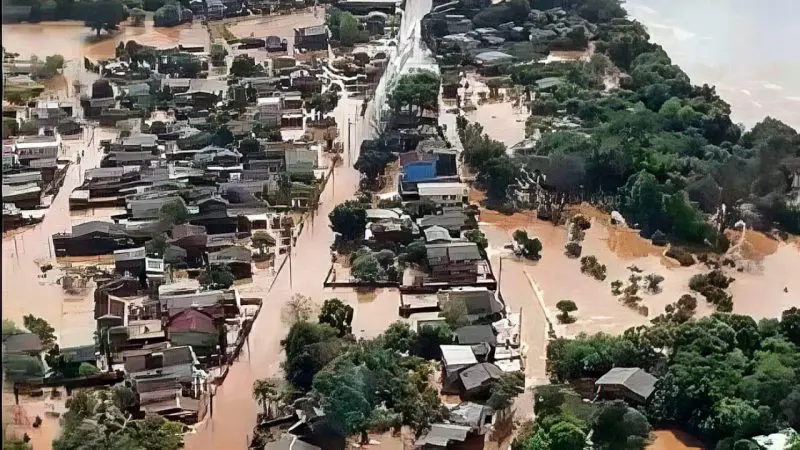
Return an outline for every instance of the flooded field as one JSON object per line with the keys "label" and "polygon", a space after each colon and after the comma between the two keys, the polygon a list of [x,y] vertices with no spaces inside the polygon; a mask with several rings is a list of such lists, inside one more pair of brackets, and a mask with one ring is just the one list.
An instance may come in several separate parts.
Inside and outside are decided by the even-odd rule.
{"label": "flooded field", "polygon": [[[485,82],[473,72],[467,75],[469,87],[466,91],[466,95],[471,103],[477,107],[475,111],[466,112],[465,117],[471,122],[480,123],[490,138],[497,140],[510,147],[525,139],[525,124],[528,114],[523,106],[515,104],[517,99],[511,89],[499,88],[497,97],[492,98],[488,87]],[[462,87],[462,96],[464,91]]]}
{"label": "flooded field", "polygon": [[318,8],[314,11],[305,11],[284,15],[277,15],[247,19],[228,25],[228,30],[238,38],[250,37],[265,38],[268,36],[277,36],[283,39],[287,39],[289,54],[294,50],[294,29],[319,25],[323,24],[325,15],[323,8]]}
{"label": "flooded field", "polygon": [[654,439],[652,443],[647,448],[647,450],[705,450],[700,441],[684,432],[677,430],[657,430],[652,432]]}
{"label": "flooded field", "polygon": [[[578,307],[576,324],[556,325],[558,335],[573,336],[581,332],[599,332],[619,333],[630,327],[649,323],[650,319],[662,313],[666,305],[675,302],[683,294],[692,293],[687,286],[692,275],[708,271],[704,265],[698,264],[691,267],[676,267],[673,261],[661,256],[663,248],[655,247],[632,231],[613,226],[602,214],[592,218],[592,227],[587,231],[582,254],[596,256],[600,264],[607,265],[607,278],[602,282],[581,273],[579,260],[568,258],[562,249],[566,239],[566,229],[537,219],[532,212],[518,213],[508,217],[492,211],[481,210],[481,226],[494,248],[494,241],[504,239],[510,243],[513,231],[520,228],[526,229],[530,236],[537,236],[543,243],[542,259],[536,262],[519,260],[509,255],[509,260],[521,265],[541,291],[550,318],[554,318],[558,312],[555,307],[558,301],[566,299],[575,301]],[[800,280],[795,275],[800,262],[800,250],[794,243],[774,243],[773,253],[763,255],[761,261],[751,263],[752,271],[745,272],[729,271],[736,280],[730,287],[734,303],[734,312],[752,316],[756,319],[779,316],[784,309],[800,304]],[[663,276],[662,291],[657,294],[642,293],[642,304],[650,310],[645,316],[621,304],[612,293],[610,284],[615,280],[626,282],[632,272],[627,268],[633,264],[642,271],[641,276],[653,273]],[[513,289],[522,290],[528,282],[524,277],[503,274],[502,290],[511,289],[509,283],[520,284]],[[713,310],[698,295],[698,315],[710,314]],[[510,266],[504,259],[504,271]]]}

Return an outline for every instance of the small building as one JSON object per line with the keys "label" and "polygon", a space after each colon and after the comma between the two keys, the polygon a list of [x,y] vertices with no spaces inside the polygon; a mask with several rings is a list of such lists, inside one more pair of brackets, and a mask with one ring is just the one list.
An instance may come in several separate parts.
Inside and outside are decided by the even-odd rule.
{"label": "small building", "polygon": [[30,333],[17,333],[6,336],[3,336],[3,342],[4,352],[9,354],[22,355],[37,356],[43,351],[41,340],[36,334]]}
{"label": "small building", "polygon": [[463,402],[451,410],[447,420],[457,425],[468,426],[474,432],[480,434],[484,434],[488,429],[492,422],[494,410],[491,407],[471,402]]}
{"label": "small building", "polygon": [[206,18],[209,20],[220,20],[224,18],[225,7],[221,0],[206,0]]}
{"label": "small building", "polygon": [[419,438],[414,444],[414,449],[437,449],[460,448],[469,439],[471,428],[467,426],[454,424],[444,424],[438,423],[432,425],[429,431]]}
{"label": "small building", "polygon": [[474,399],[487,398],[492,384],[499,379],[503,371],[495,365],[487,362],[483,362],[471,366],[459,372],[459,379],[461,386],[460,394],[464,398]]}
{"label": "small building", "polygon": [[449,14],[445,16],[445,22],[447,26],[447,32],[450,34],[467,33],[473,29],[473,24],[471,20],[467,18],[463,15],[457,14]]}
{"label": "small building", "polygon": [[478,273],[477,262],[481,260],[481,256],[476,244],[472,242],[453,242],[445,244],[426,244],[427,257],[431,270],[430,277],[432,282],[443,282],[451,284],[466,284],[476,282]]}
{"label": "small building", "polygon": [[442,391],[448,393],[459,393],[458,384],[459,371],[479,363],[471,347],[467,345],[440,345],[442,356],[442,376],[443,384]]}
{"label": "small building", "polygon": [[454,333],[456,337],[456,342],[460,345],[473,345],[486,343],[493,347],[497,344],[495,333],[491,325],[468,325],[457,329]]}
{"label": "small building", "polygon": [[294,44],[295,48],[308,51],[328,50],[328,31],[326,25],[319,25],[309,27],[294,29],[295,36],[295,40]]}
{"label": "small building", "polygon": [[128,273],[132,276],[137,278],[144,275],[146,272],[146,252],[145,247],[139,247],[137,248],[114,250],[115,272],[122,274]]}
{"label": "small building", "polygon": [[282,39],[277,36],[267,36],[265,40],[265,47],[267,51],[272,53],[283,52],[287,52],[288,47],[288,43],[286,39]]}
{"label": "small building", "polygon": [[502,52],[496,51],[487,51],[477,54],[474,58],[476,63],[481,66],[492,66],[509,63],[513,61],[514,57],[508,54]]}
{"label": "small building", "polygon": [[645,403],[655,390],[655,385],[658,380],[656,377],[639,368],[627,368],[617,367],[612,369],[601,377],[595,383],[597,396],[604,398],[619,398],[642,404]]}
{"label": "small building", "polygon": [[425,200],[430,200],[440,207],[459,207],[468,201],[469,189],[465,184],[456,182],[444,182],[440,183],[418,183],[417,186],[420,199]]}
{"label": "small building", "polygon": [[252,278],[252,254],[250,250],[244,247],[238,246],[224,248],[215,252],[208,252],[208,261],[210,266],[219,265],[225,265],[229,267],[234,276],[238,279]]}
{"label": "small building", "polygon": [[437,294],[440,309],[446,302],[455,301],[463,303],[466,308],[467,314],[470,319],[478,319],[490,315],[499,313],[504,310],[504,306],[497,297],[496,293],[483,287],[459,287],[444,290],[440,290]]}
{"label": "small building", "polygon": [[209,307],[191,307],[173,312],[171,310],[167,324],[167,335],[170,342],[177,346],[191,346],[195,353],[201,356],[209,356],[221,349],[226,349],[224,326],[225,317],[222,305],[214,305]]}
{"label": "small building", "polygon": [[57,158],[61,147],[61,141],[60,136],[34,135],[22,136],[14,143],[14,150],[21,165],[28,166],[31,160],[42,159]]}
{"label": "small building", "polygon": [[424,230],[424,232],[426,243],[433,244],[438,244],[449,243],[458,240],[458,239],[451,237],[451,236],[447,229],[439,226],[431,226]]}
{"label": "small building", "polygon": [[426,229],[435,226],[443,228],[454,234],[459,234],[466,227],[467,215],[461,211],[448,211],[442,214],[426,215],[416,221],[421,229]]}

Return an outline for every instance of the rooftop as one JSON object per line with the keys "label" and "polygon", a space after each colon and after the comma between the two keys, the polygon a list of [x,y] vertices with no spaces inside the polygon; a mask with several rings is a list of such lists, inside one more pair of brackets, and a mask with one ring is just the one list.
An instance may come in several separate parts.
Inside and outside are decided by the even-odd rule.
{"label": "rooftop", "polygon": [[469,325],[457,329],[455,332],[458,343],[464,345],[470,345],[483,343],[487,343],[493,346],[496,345],[496,337],[493,329],[491,325]]}
{"label": "rooftop", "polygon": [[615,367],[598,379],[595,383],[596,386],[611,385],[621,385],[629,390],[645,399],[649,398],[655,389],[655,385],[658,380],[656,377],[639,368],[631,368]]}
{"label": "rooftop", "polygon": [[453,182],[434,183],[418,183],[417,187],[420,196],[451,195],[458,195],[463,196],[467,195],[468,189],[463,183]]}
{"label": "rooftop", "polygon": [[503,372],[496,365],[489,363],[481,363],[470,367],[460,372],[459,377],[464,387],[468,391],[480,387],[489,381],[499,378]]}
{"label": "rooftop", "polygon": [[462,442],[466,440],[468,434],[471,430],[470,427],[452,424],[433,424],[428,432],[415,442],[415,448],[423,447],[427,445],[435,447],[447,448],[450,441]]}
{"label": "rooftop", "polygon": [[440,348],[442,352],[442,356],[445,366],[464,366],[478,363],[477,361],[471,347],[467,345],[441,345]]}

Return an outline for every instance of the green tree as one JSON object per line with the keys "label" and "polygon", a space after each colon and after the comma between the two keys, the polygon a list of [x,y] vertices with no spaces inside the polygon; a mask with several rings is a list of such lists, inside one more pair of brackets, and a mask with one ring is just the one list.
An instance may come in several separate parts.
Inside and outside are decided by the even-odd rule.
{"label": "green tree", "polygon": [[468,312],[465,302],[459,298],[452,298],[441,304],[441,311],[440,315],[444,318],[446,323],[453,329],[456,329],[464,326],[469,325]]}
{"label": "green tree", "polygon": [[171,225],[179,224],[183,224],[187,222],[189,218],[189,212],[184,203],[180,200],[176,199],[162,205],[159,211],[159,219],[164,222]]}
{"label": "green tree", "polygon": [[585,432],[577,425],[573,423],[564,421],[558,423],[551,427],[548,433],[551,443],[551,450],[581,450],[585,449],[587,437]]}
{"label": "green tree", "polygon": [[522,175],[521,166],[506,155],[488,160],[484,165],[478,175],[478,181],[486,187],[487,198],[492,202],[503,203],[508,200],[509,188],[517,183]]}
{"label": "green tree", "polygon": [[146,17],[145,11],[139,8],[134,8],[130,10],[130,16],[132,21],[131,25],[135,27],[139,27],[144,26],[144,22]]}
{"label": "green tree", "polygon": [[372,186],[376,185],[379,176],[383,175],[384,172],[387,165],[397,159],[392,153],[380,151],[367,150],[360,153],[358,158],[353,167],[360,171],[366,178]]}
{"label": "green tree", "polygon": [[351,275],[359,281],[369,283],[378,281],[382,277],[383,273],[382,269],[378,261],[373,254],[361,256],[355,259],[351,267]]}
{"label": "green tree", "polygon": [[301,390],[306,390],[310,388],[315,374],[323,368],[331,361],[341,354],[343,350],[343,343],[338,338],[338,331],[326,324],[318,324],[301,321],[292,325],[286,338],[282,343],[286,356],[283,367],[288,381],[297,388]]}
{"label": "green tree", "polygon": [[360,41],[361,34],[359,29],[358,20],[351,14],[347,12],[341,14],[339,25],[339,38],[342,46],[350,47]]}
{"label": "green tree", "polygon": [[279,396],[278,387],[274,381],[266,379],[259,379],[253,382],[252,392],[253,398],[258,402],[267,418],[273,417],[273,405]]}
{"label": "green tree", "polygon": [[559,321],[562,323],[571,323],[576,320],[569,315],[570,312],[578,311],[577,305],[573,301],[569,300],[561,300],[556,304],[556,308],[561,311],[561,315],[559,317]]}
{"label": "green tree", "polygon": [[320,312],[318,320],[320,324],[327,324],[339,331],[339,338],[352,333],[351,323],[353,318],[354,311],[352,307],[335,298],[330,299],[326,299]]}
{"label": "green tree", "polygon": [[326,420],[343,438],[360,432],[362,443],[367,441],[367,430],[372,411],[374,409],[375,375],[367,367],[354,365],[348,361],[344,361],[333,368],[319,373],[314,379],[314,390],[321,398],[321,404],[326,414]]}
{"label": "green tree", "polygon": [[341,235],[344,240],[351,241],[361,236],[364,231],[367,222],[366,215],[366,209],[364,205],[356,201],[349,200],[336,206],[329,215],[332,230]]}
{"label": "green tree", "polygon": [[490,396],[486,404],[496,410],[502,410],[511,406],[515,397],[524,392],[525,380],[524,372],[516,371],[518,372],[508,372],[501,374],[500,378],[491,385],[490,392]]}
{"label": "green tree", "polygon": [[254,77],[264,72],[264,68],[256,63],[254,59],[246,55],[237,55],[230,66],[229,75],[241,78]]}
{"label": "green tree", "polygon": [[627,406],[624,401],[618,400],[610,402],[603,403],[594,415],[592,426],[593,431],[592,440],[599,448],[608,449],[643,449],[650,432],[650,426],[646,417],[638,411]]}
{"label": "green tree", "polygon": [[464,237],[469,241],[477,244],[479,250],[484,258],[486,258],[486,250],[488,247],[488,240],[483,232],[477,229],[465,231]]}
{"label": "green tree", "polygon": [[410,328],[409,324],[404,322],[396,321],[389,325],[382,335],[383,343],[383,347],[402,353],[408,353],[412,351],[418,338],[416,332]]}
{"label": "green tree", "polygon": [[440,346],[453,344],[455,341],[453,333],[450,327],[446,323],[435,325],[424,325],[419,328],[416,341],[413,346],[412,351],[415,355],[426,360],[437,360],[441,359],[441,351]]}
{"label": "green tree", "polygon": [[85,362],[80,364],[78,371],[80,376],[84,377],[94,375],[99,373],[99,369],[95,366],[91,364]]}
{"label": "green tree", "polygon": [[434,111],[438,110],[438,100],[441,81],[437,75],[429,71],[422,70],[412,74],[403,75],[398,79],[389,96],[388,103],[391,108],[398,112],[406,108],[410,110],[416,110],[419,115],[425,110]]}
{"label": "green tree", "polygon": [[118,29],[118,25],[127,17],[122,3],[116,0],[102,0],[94,4],[92,8],[86,9],[85,26],[90,28],[95,31],[98,37],[103,29],[109,32]]}
{"label": "green tree", "polygon": [[46,320],[29,314],[23,317],[23,324],[26,329],[32,333],[38,336],[41,341],[42,347],[45,350],[49,350],[53,348],[56,342],[55,330]]}
{"label": "green tree", "polygon": [[198,276],[198,281],[205,289],[227,289],[231,287],[235,281],[235,277],[228,265],[224,264],[213,265]]}

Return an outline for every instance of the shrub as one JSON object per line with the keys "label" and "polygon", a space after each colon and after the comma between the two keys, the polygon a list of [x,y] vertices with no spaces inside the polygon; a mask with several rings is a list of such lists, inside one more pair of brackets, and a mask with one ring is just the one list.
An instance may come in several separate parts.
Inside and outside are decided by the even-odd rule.
{"label": "shrub", "polygon": [[607,269],[605,265],[600,265],[595,256],[591,255],[589,256],[582,257],[580,261],[581,265],[581,273],[587,274],[600,281],[606,280],[606,273]]}
{"label": "shrub", "polygon": [[684,249],[675,246],[671,246],[668,250],[665,255],[678,261],[682,266],[687,267],[693,265],[695,262],[693,255],[689,252]]}

